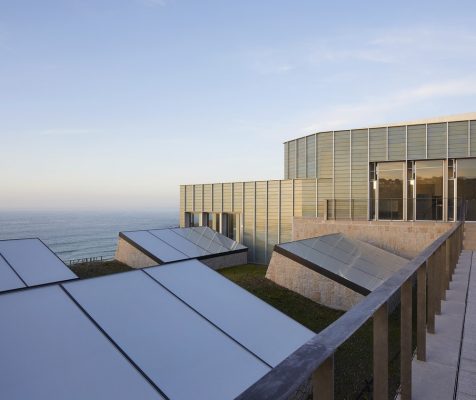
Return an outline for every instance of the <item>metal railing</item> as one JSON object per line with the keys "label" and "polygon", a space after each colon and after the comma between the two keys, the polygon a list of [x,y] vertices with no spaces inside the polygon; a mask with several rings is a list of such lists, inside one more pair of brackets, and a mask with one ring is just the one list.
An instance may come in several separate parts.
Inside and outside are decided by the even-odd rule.
{"label": "metal railing", "polygon": [[373,399],[389,399],[389,354],[388,303],[395,294],[400,294],[400,395],[403,400],[411,399],[412,387],[411,383],[412,343],[412,283],[416,281],[416,333],[417,360],[426,361],[426,332],[435,334],[435,315],[441,313],[441,303],[449,286],[462,246],[464,221],[454,223],[453,227],[428,246],[418,255],[355,306],[293,353],[261,379],[236,398],[240,400],[289,400],[302,384],[311,377],[314,400],[330,400],[334,398],[334,353],[369,320],[373,319]]}
{"label": "metal railing", "polygon": [[318,209],[321,216],[328,220],[371,220],[375,219],[382,220],[404,220],[405,215],[404,206],[406,206],[406,220],[419,220],[442,221],[446,211],[447,220],[452,221],[454,217],[455,204],[457,208],[457,214],[461,215],[461,208],[463,203],[468,203],[459,198],[445,198],[437,196],[431,197],[420,197],[407,199],[399,198],[379,198],[378,200],[371,198],[333,199],[327,199],[318,202]]}
{"label": "metal railing", "polygon": [[77,264],[88,263],[100,262],[109,261],[113,259],[112,257],[94,256],[96,257],[91,257],[75,259],[68,260],[67,262],[69,266],[72,266]]}

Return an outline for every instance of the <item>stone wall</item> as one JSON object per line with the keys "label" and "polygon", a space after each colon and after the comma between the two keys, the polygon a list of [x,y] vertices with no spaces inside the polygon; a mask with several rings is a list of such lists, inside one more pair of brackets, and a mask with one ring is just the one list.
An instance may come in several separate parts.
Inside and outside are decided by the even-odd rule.
{"label": "stone wall", "polygon": [[127,241],[120,237],[119,237],[116,251],[115,256],[115,260],[119,261],[133,268],[139,268],[158,265],[158,263],[127,242]]}
{"label": "stone wall", "polygon": [[300,264],[274,251],[266,273],[266,277],[279,285],[287,288],[325,306],[335,309],[343,310],[347,310],[351,308],[361,300],[364,296]]}
{"label": "stone wall", "polygon": [[323,220],[322,218],[306,217],[294,217],[293,222],[293,240],[298,240],[340,232],[352,238],[364,241],[383,249],[409,259],[414,257],[445,232],[451,228],[454,223],[448,222],[418,221],[417,222],[389,221],[337,221]]}

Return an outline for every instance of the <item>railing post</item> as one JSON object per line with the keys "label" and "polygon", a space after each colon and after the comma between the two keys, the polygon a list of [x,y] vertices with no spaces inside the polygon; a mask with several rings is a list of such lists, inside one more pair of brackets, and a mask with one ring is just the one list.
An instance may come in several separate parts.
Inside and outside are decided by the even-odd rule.
{"label": "railing post", "polygon": [[[446,300],[446,292],[447,284],[446,279],[447,275],[446,266],[446,241],[440,246],[439,250],[440,268],[440,300]],[[441,302],[440,304],[440,313],[441,311]]]}
{"label": "railing post", "polygon": [[312,377],[313,395],[313,400],[334,400],[334,356],[332,355],[326,360],[322,363],[314,373]]}
{"label": "railing post", "polygon": [[446,275],[445,273],[446,282],[445,289],[449,291],[449,286],[451,279],[452,272],[451,271],[451,240],[448,238],[445,242],[445,269]]}
{"label": "railing post", "polygon": [[388,307],[386,302],[373,314],[373,395],[374,400],[388,400]]}
{"label": "railing post", "polygon": [[421,361],[426,361],[426,303],[427,305],[426,296],[426,286],[427,262],[420,266],[417,272],[417,359]]}
{"label": "railing post", "polygon": [[400,363],[401,363],[400,369],[401,373],[401,400],[411,400],[412,387],[411,383],[412,377],[412,371],[411,367],[412,361],[412,286],[412,280],[408,279],[401,287],[400,291],[401,297],[401,333],[400,337],[401,351]]}
{"label": "railing post", "polygon": [[433,268],[433,272],[435,277],[434,286],[435,286],[434,290],[435,310],[436,315],[441,315],[441,256],[440,252],[441,246],[434,252],[435,258]]}
{"label": "railing post", "polygon": [[431,255],[426,262],[426,267],[428,283],[428,289],[427,304],[428,312],[427,317],[428,319],[427,324],[427,328],[428,332],[434,334],[435,332],[435,296],[434,291],[435,293],[434,260],[434,255]]}
{"label": "railing post", "polygon": [[448,287],[449,289],[449,285],[452,280],[453,272],[453,265],[455,253],[454,248],[454,243],[455,243],[454,239],[454,235],[452,235],[448,238],[449,252],[449,263],[448,261],[449,269],[449,278]]}

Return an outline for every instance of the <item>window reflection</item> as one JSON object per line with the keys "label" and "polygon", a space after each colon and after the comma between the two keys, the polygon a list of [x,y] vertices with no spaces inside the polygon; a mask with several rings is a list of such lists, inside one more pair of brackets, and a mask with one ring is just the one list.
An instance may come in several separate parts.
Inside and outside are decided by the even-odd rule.
{"label": "window reflection", "polygon": [[457,186],[458,196],[465,205],[466,210],[465,219],[469,221],[476,221],[476,159],[461,159],[457,161]]}
{"label": "window reflection", "polygon": [[416,220],[442,220],[443,216],[443,160],[437,160],[435,161],[418,161],[415,163],[416,167]]}
{"label": "window reflection", "polygon": [[379,163],[377,167],[378,171],[378,203],[379,209],[378,211],[379,219],[402,220],[403,218],[403,201],[404,163],[400,162],[392,162],[390,163]]}

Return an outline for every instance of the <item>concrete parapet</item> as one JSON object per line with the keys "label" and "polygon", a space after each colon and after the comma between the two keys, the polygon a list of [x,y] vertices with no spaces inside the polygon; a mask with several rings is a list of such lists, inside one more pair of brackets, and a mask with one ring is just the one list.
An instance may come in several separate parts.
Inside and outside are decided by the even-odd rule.
{"label": "concrete parapet", "polygon": [[152,266],[157,265],[158,263],[133,246],[125,240],[119,236],[118,243],[115,255],[115,260],[119,261],[133,268],[140,268]]}
{"label": "concrete parapet", "polygon": [[351,308],[361,300],[364,296],[322,275],[274,251],[271,260],[267,270],[266,277],[277,284],[300,294],[318,303],[334,309],[343,310],[347,310]]}

